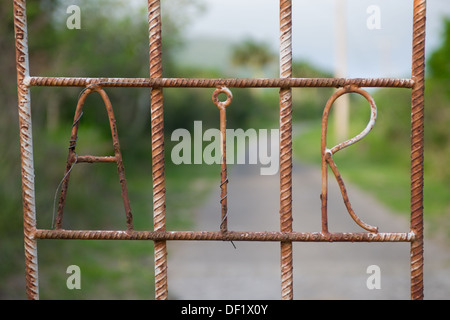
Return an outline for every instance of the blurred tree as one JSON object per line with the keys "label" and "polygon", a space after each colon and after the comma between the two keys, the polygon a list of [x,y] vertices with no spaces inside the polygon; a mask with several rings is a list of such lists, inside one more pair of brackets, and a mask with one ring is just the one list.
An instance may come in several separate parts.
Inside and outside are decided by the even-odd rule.
{"label": "blurred tree", "polygon": [[194,18],[202,14],[206,9],[204,2],[204,0],[173,0],[171,1],[163,1],[161,10],[163,29],[162,27],[163,37],[163,72],[165,77],[178,77],[177,73],[179,66],[175,60],[175,52],[186,44],[184,30]]}
{"label": "blurred tree", "polygon": [[232,51],[232,55],[231,60],[232,64],[236,66],[250,68],[253,77],[262,77],[264,74],[264,70],[271,62],[275,60],[275,56],[268,44],[251,39],[247,39],[233,46]]}
{"label": "blurred tree", "polygon": [[[446,18],[443,23],[444,27],[444,31],[442,37],[442,45],[436,50],[432,53],[428,61],[428,74],[430,78],[437,79],[444,81],[448,84],[450,80],[450,18]],[[446,92],[450,93],[450,89]]]}
{"label": "blurred tree", "polygon": [[[293,117],[294,121],[300,122],[320,119],[322,115],[324,106],[331,95],[332,95],[333,89],[329,88],[295,88],[293,98]],[[293,70],[293,77],[302,78],[328,78],[333,77],[331,73],[322,70],[305,61],[294,61],[292,66]],[[295,93],[299,92],[299,94]]]}
{"label": "blurred tree", "polygon": [[425,121],[425,134],[427,155],[429,163],[428,170],[430,174],[443,181],[450,179],[450,169],[448,165],[448,160],[450,157],[450,150],[448,146],[450,142],[449,128],[450,124],[450,108],[448,107],[450,103],[450,18],[444,19],[444,31],[442,35],[442,42],[439,48],[432,53],[427,61],[428,72],[425,84],[426,95],[425,98],[425,110],[426,114]]}
{"label": "blurred tree", "polygon": [[[29,29],[30,70],[32,75],[84,77],[149,77],[147,6],[145,2],[131,4],[125,0],[100,0],[96,1],[82,0],[49,0],[35,1],[31,0],[27,6]],[[175,73],[175,61],[172,54],[183,42],[182,28],[189,20],[195,12],[201,10],[201,0],[191,1],[177,0],[163,3],[162,13],[163,45],[163,71],[165,76]],[[37,111],[34,121],[45,121],[47,129],[54,130],[73,121],[73,108],[67,108],[62,106],[75,106],[77,97],[76,90],[37,88],[33,101],[33,108]],[[138,135],[145,133],[148,122],[143,121],[147,116],[150,95],[148,90],[123,90],[107,89],[113,103],[117,117],[121,119],[121,123],[132,128],[129,132]],[[66,23],[71,14],[65,11],[73,3],[81,8],[81,29],[68,29]],[[90,116],[82,120],[95,122],[105,117],[101,106],[90,111]],[[107,127],[104,134],[109,134]],[[43,94],[45,101],[40,99]]]}
{"label": "blurred tree", "polygon": [[[28,31],[30,60],[30,73],[34,76],[126,77],[149,77],[147,8],[144,0],[142,7],[130,6],[130,0],[27,0]],[[21,200],[20,157],[14,39],[13,1],[0,1],[0,58],[2,115],[0,119],[0,147],[2,154],[0,161],[0,201],[2,208],[0,219],[0,255],[6,263],[0,264],[0,273],[5,281],[0,290],[0,298],[22,297],[24,293],[23,278],[23,225],[21,211]],[[33,132],[36,179],[36,206],[39,213],[38,224],[47,227],[50,221],[52,200],[63,169],[57,162],[67,156],[67,145],[78,96],[82,88],[41,88],[33,87],[31,93],[33,120]],[[107,88],[119,124],[122,152],[127,154],[127,178],[135,171],[142,189],[131,196],[145,200],[134,204],[143,207],[142,212],[148,212],[152,209],[147,207],[151,179],[144,179],[151,157],[149,121],[150,89]],[[109,127],[100,125],[107,120],[102,100],[94,96],[88,99],[86,113],[83,117],[81,134],[87,133],[81,141],[96,145],[95,153],[111,147]],[[163,39],[165,72],[170,71],[174,62],[169,54],[181,42],[182,34],[178,29],[182,25],[180,17],[187,7],[195,7],[200,1],[190,2],[182,0],[177,0],[170,3],[179,5],[165,8],[163,19],[163,28],[165,32]],[[118,177],[102,167],[96,170],[93,179],[81,169],[85,189],[89,192],[107,193],[111,191],[107,182]],[[73,3],[81,8],[82,23],[80,29],[67,29],[66,20],[70,15],[65,10]],[[101,205],[96,213],[99,225],[109,225],[111,217],[105,219],[103,213],[111,209]],[[78,209],[91,209],[95,203],[79,196]],[[121,210],[120,203],[109,201],[113,209]],[[167,10],[177,10],[178,18],[172,16]],[[129,148],[143,141],[147,144],[142,147]],[[49,256],[44,249],[40,257],[44,260]],[[86,215],[78,215],[75,219],[89,219]],[[63,291],[56,290],[56,295],[68,293]],[[77,199],[77,190],[71,194]],[[143,161],[147,167],[142,168]],[[41,280],[45,281],[45,274]]]}

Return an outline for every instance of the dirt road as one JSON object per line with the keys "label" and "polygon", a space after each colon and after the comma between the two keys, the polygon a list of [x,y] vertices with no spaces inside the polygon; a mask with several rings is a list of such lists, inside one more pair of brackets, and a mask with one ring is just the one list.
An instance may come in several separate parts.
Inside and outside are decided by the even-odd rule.
{"label": "dirt road", "polygon": [[[408,243],[294,243],[294,299],[410,299],[410,268]],[[275,242],[235,242],[236,249],[230,242],[168,242],[169,256],[168,272],[169,286],[169,298],[177,299],[281,299],[280,277],[280,244]],[[229,207],[228,228],[234,231],[279,231],[279,176],[261,176],[257,165],[236,165],[229,169],[228,202]],[[321,174],[316,168],[295,164],[293,171],[293,203],[294,231],[307,232],[320,231],[320,202]],[[450,254],[448,249],[426,240],[425,253],[425,299],[450,299]],[[378,227],[380,232],[409,232],[409,220],[392,213],[368,195],[348,184],[349,197],[355,211],[363,221]],[[330,180],[329,211],[329,228],[331,232],[365,231],[354,223],[348,214],[334,180]],[[207,202],[197,211],[196,230],[218,231],[220,221],[219,186]],[[371,264],[380,267],[380,289],[368,289],[367,280],[373,274],[366,271]]]}

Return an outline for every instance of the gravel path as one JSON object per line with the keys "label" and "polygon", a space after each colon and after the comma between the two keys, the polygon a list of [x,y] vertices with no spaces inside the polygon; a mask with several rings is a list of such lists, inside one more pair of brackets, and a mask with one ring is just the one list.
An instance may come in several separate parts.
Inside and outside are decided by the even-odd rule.
{"label": "gravel path", "polygon": [[[294,243],[294,299],[410,299],[410,282],[409,243]],[[235,242],[236,250],[230,242],[211,242],[176,241],[168,243],[169,261],[168,267],[169,295],[171,299],[200,299],[245,300],[280,299],[280,247],[278,242]],[[279,176],[260,176],[258,166],[235,165],[229,170],[228,201],[229,208],[228,229],[238,231],[279,231]],[[293,171],[293,206],[294,230],[302,232],[321,231],[320,206],[321,175],[318,169],[296,164]],[[450,299],[450,250],[426,239],[425,254],[425,299]],[[409,220],[392,213],[365,193],[348,185],[349,198],[355,211],[363,221],[379,227],[379,232],[409,232]],[[329,212],[329,228],[331,232],[365,231],[355,224],[347,212],[334,179],[330,179]],[[218,231],[220,220],[219,188],[197,212],[195,230]],[[369,265],[379,265],[381,274],[381,289],[368,290],[366,283],[371,274],[366,272]]]}

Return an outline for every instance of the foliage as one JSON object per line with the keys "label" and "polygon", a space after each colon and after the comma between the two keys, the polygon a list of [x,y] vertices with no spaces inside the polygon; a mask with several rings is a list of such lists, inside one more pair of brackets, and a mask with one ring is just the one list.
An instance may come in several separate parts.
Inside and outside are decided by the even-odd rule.
{"label": "foliage", "polygon": [[[313,120],[322,116],[323,107],[334,90],[330,88],[293,88],[293,122],[303,122]],[[329,78],[333,76],[330,73],[323,71],[309,63],[305,61],[293,61],[292,71],[293,77],[302,78]]]}
{"label": "foliage", "polygon": [[450,151],[448,147],[450,141],[450,137],[448,131],[450,120],[450,55],[450,19],[446,19],[445,24],[442,45],[435,51],[431,55],[427,62],[427,66],[429,71],[426,81],[426,116],[425,120],[426,132],[425,136],[426,142],[428,173],[443,182],[450,180],[450,169],[448,165],[448,160],[450,157]]}
{"label": "foliage", "polygon": [[[411,91],[406,89],[377,89],[372,94],[378,108],[378,116],[374,129],[361,141],[335,155],[335,160],[345,180],[347,179],[370,192],[391,208],[401,213],[410,213],[410,143]],[[425,171],[424,208],[427,230],[431,234],[448,233],[448,217],[450,213],[448,181],[450,177],[448,162],[450,155],[448,146],[449,140],[448,128],[450,123],[450,110],[448,106],[450,102],[449,86],[450,76],[449,62],[450,54],[450,20],[447,20],[442,45],[432,53],[426,63],[427,73],[425,84]],[[310,124],[305,134],[298,137],[294,144],[294,152],[301,160],[320,164],[320,153],[317,147],[320,143],[320,123],[318,119]],[[357,135],[363,128],[369,119],[367,101],[351,96],[351,136]],[[330,145],[340,143],[331,136],[328,141]],[[331,125],[328,132],[332,132],[333,121],[329,120]]]}
{"label": "foliage", "polygon": [[[428,60],[428,76],[432,79],[438,79],[442,81],[448,85],[450,81],[450,59],[449,61],[450,53],[450,18],[446,18],[444,21],[444,29],[442,37],[442,43],[441,47],[434,51],[431,56]],[[449,91],[446,92],[449,94]]]}
{"label": "foliage", "polygon": [[[51,76],[148,77],[148,28],[146,8],[138,9],[136,15],[121,14],[129,1],[97,1],[33,0],[27,2],[31,75]],[[41,299],[64,299],[153,298],[152,243],[111,243],[99,241],[77,243],[60,241],[38,241]],[[0,18],[6,22],[0,26],[1,71],[5,74],[0,79],[2,87],[3,115],[0,119],[0,145],[2,152],[0,174],[0,200],[3,208],[0,216],[1,260],[9,262],[1,264],[0,272],[5,280],[0,290],[0,297],[7,299],[25,297],[24,277],[23,234],[21,199],[20,156],[18,133],[17,104],[12,1],[3,1],[0,5]],[[75,108],[81,88],[32,88],[33,130],[37,223],[39,228],[51,228],[58,185],[62,178]],[[122,88],[107,88],[116,117],[136,229],[148,230],[152,228],[152,189],[150,119],[150,89]],[[78,165],[73,169],[65,214],[65,227],[78,229],[123,229],[125,221],[115,165]],[[112,155],[110,131],[104,106],[98,95],[92,94],[87,100],[80,124],[77,152],[81,154]],[[185,228],[192,222],[191,216],[195,203],[186,200],[183,209],[176,205],[178,197],[185,196],[186,188],[179,188],[180,182],[202,177],[194,174],[201,168],[193,168],[185,173],[175,170],[168,170],[166,185],[171,192],[166,206],[176,213],[168,214],[167,224],[169,228]],[[69,264],[83,264],[83,292],[71,292],[65,287],[66,269]],[[165,52],[169,53],[182,43],[179,35],[180,21],[174,21],[166,16],[162,25],[172,33],[164,37]],[[78,4],[82,9],[82,27],[79,31],[66,29],[66,7],[71,4]],[[191,199],[202,200],[208,183],[197,183],[197,187],[188,189]],[[164,59],[166,74],[175,69],[170,53]],[[179,0],[179,10],[194,4]],[[189,99],[181,99],[185,106],[189,104]]]}
{"label": "foliage", "polygon": [[238,43],[233,46],[232,51],[231,61],[234,65],[248,68],[252,69],[253,77],[262,77],[263,71],[268,64],[275,60],[275,56],[267,43],[263,42],[259,42],[252,39],[247,39],[243,41]]}
{"label": "foliage", "polygon": [[[28,2],[31,74],[44,76],[147,77],[149,69],[148,52],[148,28],[146,8],[136,8],[135,15],[122,14],[129,8],[126,0],[42,0]],[[152,247],[150,242],[135,244],[94,241],[90,242],[39,241],[41,297],[63,299],[152,298]],[[24,268],[19,145],[12,9],[12,1],[1,1],[0,6],[0,57],[2,112],[0,119],[0,180],[0,201],[2,208],[0,223],[1,258],[0,273],[5,279],[0,290],[0,298],[24,298]],[[385,89],[373,93],[379,109],[379,118],[374,131],[357,147],[342,151],[336,161],[345,176],[376,194],[385,202],[400,211],[408,211],[410,98],[409,90]],[[32,88],[33,131],[36,179],[36,203],[38,214],[38,227],[50,228],[53,217],[55,194],[63,173],[75,108],[81,88]],[[115,112],[136,229],[152,229],[152,185],[150,119],[150,91],[144,88],[106,88]],[[443,45],[428,60],[429,70],[426,89],[426,195],[428,211],[432,215],[449,216],[447,182],[450,177],[448,140],[449,113],[449,78],[450,22],[447,21]],[[81,165],[75,167],[69,188],[67,224],[77,228],[124,228],[124,217],[115,165]],[[189,228],[197,205],[208,195],[211,180],[217,185],[218,171],[214,166],[176,166],[166,161],[168,229]],[[218,126],[218,110],[211,102],[212,89],[168,89],[164,90],[166,159],[170,157],[172,131],[178,128],[192,129],[193,121],[202,120],[205,128]],[[183,44],[182,28],[191,11],[201,12],[201,1],[164,1],[168,15],[163,15],[163,72],[165,77],[183,77],[216,78],[224,76],[219,70],[190,68],[177,62],[174,54]],[[234,102],[227,111],[227,127],[232,128],[278,127],[279,118],[278,89],[233,89]],[[294,152],[300,159],[317,162],[321,114],[326,101],[334,89],[328,88],[293,89],[293,116],[295,122],[301,122],[305,133],[295,141]],[[110,132],[103,104],[97,94],[88,97],[80,127],[80,135],[77,148],[80,154],[109,155],[112,151]],[[241,66],[247,65],[257,76],[272,60],[274,55],[266,45],[250,39],[235,46],[233,61]],[[69,263],[82,264],[85,289],[82,293],[70,292],[65,286],[65,269]],[[367,121],[366,102],[353,96],[352,134],[360,131]],[[82,30],[68,30],[65,25],[66,8],[70,3],[83,7]],[[305,62],[293,62],[293,77],[330,77],[328,73],[321,71]]]}

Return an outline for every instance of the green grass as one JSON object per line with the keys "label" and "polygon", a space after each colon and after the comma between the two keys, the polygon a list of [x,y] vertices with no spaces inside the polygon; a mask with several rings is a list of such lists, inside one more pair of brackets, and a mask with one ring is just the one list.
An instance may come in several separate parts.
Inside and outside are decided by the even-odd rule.
{"label": "green grass", "polygon": [[[40,292],[42,299],[152,299],[154,295],[153,241],[126,241],[38,240]],[[406,95],[394,99],[387,95],[378,97],[379,117],[373,131],[361,141],[335,154],[334,159],[345,182],[352,183],[372,194],[380,201],[399,214],[408,216],[410,208],[410,174],[409,111],[406,107],[392,106],[387,102],[410,98]],[[125,217],[115,164],[79,164],[72,173],[64,222],[67,228],[80,229],[125,229]],[[166,134],[166,220],[167,230],[192,230],[196,210],[211,192],[219,192],[220,165],[175,165],[170,161],[171,142]],[[64,172],[70,128],[70,124],[62,129],[50,132],[34,126],[37,218],[38,228],[51,228],[55,192]],[[124,137],[119,132],[135,230],[153,230],[153,219],[151,155],[150,137]],[[15,298],[20,299],[25,298],[22,218],[20,202],[20,176],[3,191],[2,196],[15,196],[17,201],[9,201],[5,214],[0,216],[2,233],[1,255],[7,263],[0,264],[0,273],[7,276],[0,290],[0,298]],[[425,180],[424,199],[426,227],[429,233],[448,231],[450,210],[449,202],[450,194],[446,179],[433,164],[446,158],[425,155]],[[320,136],[321,126],[320,119],[300,124],[301,134],[294,138],[293,148],[294,155],[298,160],[320,166]],[[81,154],[108,155],[113,153],[108,129],[87,126],[81,127],[77,150]],[[82,290],[68,290],[66,286],[66,268],[73,264],[80,266],[82,274]],[[358,133],[366,126],[367,111],[364,107],[352,111],[350,137]],[[261,127],[276,128],[271,115],[279,111],[266,108],[263,116],[251,119],[249,127]],[[263,91],[260,98],[276,106],[279,98],[270,91]],[[328,132],[328,148],[338,143],[333,137],[333,120],[331,116]],[[241,126],[230,121],[230,128]],[[20,173],[18,160],[15,169]]]}
{"label": "green grass", "polygon": [[[38,240],[38,257],[40,292],[40,299],[154,299],[154,282],[153,241],[65,240]],[[100,230],[126,230],[126,223],[116,166],[112,164],[78,164],[72,169],[62,228],[69,229]],[[209,194],[212,182],[217,182],[220,177],[220,172],[216,166],[190,165],[175,166],[170,159],[170,144],[166,148],[166,230],[190,230],[193,225],[195,211]],[[42,133],[36,128],[35,137],[35,152],[37,220],[38,228],[51,229],[54,207],[54,197],[57,187],[63,176],[67,154],[68,136],[71,133],[66,130]],[[153,221],[151,147],[148,139],[129,141],[122,139],[121,146],[135,230],[153,230]],[[2,243],[2,255],[10,261],[2,266],[2,274],[8,275],[0,294],[2,298],[25,299],[23,245],[21,215],[19,214],[11,237]],[[80,137],[77,149],[78,154],[112,155],[111,139],[92,127],[80,128]],[[69,290],[66,285],[66,281],[70,274],[66,274],[67,266],[78,265],[81,270],[81,290]]]}
{"label": "green grass", "polygon": [[[375,126],[374,130],[364,139],[353,145],[336,153],[333,157],[344,180],[357,186],[375,196],[378,200],[396,213],[406,216],[410,215],[410,146],[406,144],[398,144],[394,138],[390,141],[383,138],[382,134],[378,133]],[[450,214],[450,207],[449,203],[450,193],[447,183],[434,173],[432,168],[425,160],[424,215],[426,231],[430,234],[444,233],[450,240],[450,234],[446,217]],[[300,161],[320,166],[320,145],[321,123],[317,121],[305,125],[306,128],[302,134],[294,138],[294,156]],[[327,147],[333,147],[337,142],[332,139],[333,125],[330,121],[328,132],[330,136]],[[361,130],[361,125],[357,129],[353,124],[350,130],[353,135]]]}

